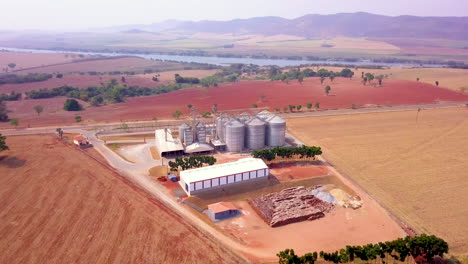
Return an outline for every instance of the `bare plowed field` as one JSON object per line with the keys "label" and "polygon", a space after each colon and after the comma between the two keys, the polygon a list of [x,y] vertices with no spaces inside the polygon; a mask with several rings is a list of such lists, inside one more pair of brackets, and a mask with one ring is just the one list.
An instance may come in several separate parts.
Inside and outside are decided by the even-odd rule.
{"label": "bare plowed field", "polygon": [[12,150],[2,153],[0,163],[0,257],[0,263],[237,263],[243,261],[198,231],[160,203],[131,185],[122,178],[86,155],[50,136],[29,136],[27,137],[10,137],[6,140]]}
{"label": "bare plowed field", "polygon": [[12,70],[19,70],[27,68],[44,66],[53,64],[64,63],[68,63],[73,61],[79,59],[78,55],[71,54],[55,53],[31,53],[9,52],[0,52],[0,64],[2,69],[6,67],[10,63],[15,63],[16,67]]}
{"label": "bare plowed field", "polygon": [[[219,110],[250,108],[255,103],[260,107],[269,107],[273,112],[275,107],[281,110],[291,104],[296,105],[301,104],[305,110],[305,104],[319,102],[321,109],[350,108],[352,104],[359,107],[382,105],[396,105],[443,102],[448,101],[468,101],[468,94],[463,94],[427,84],[407,81],[387,80],[382,87],[364,86],[358,80],[338,79],[331,83],[328,79],[323,86],[318,78],[311,78],[304,81],[302,85],[296,82],[285,83],[279,82],[253,81],[223,84],[218,87],[186,89],[156,96],[130,98],[124,103],[89,108],[79,113],[85,121],[98,122],[145,119],[150,120],[154,118],[172,118],[172,113],[180,109],[186,117],[189,113],[187,105],[191,104],[200,111],[210,111],[213,104],[217,102]],[[13,111],[10,116],[22,119],[24,124],[39,125],[48,125],[63,124],[62,120],[69,122],[74,122],[73,115],[78,114],[58,110],[54,113],[45,113],[40,116],[32,116],[34,105],[41,104],[41,99],[28,102],[7,102],[9,108],[14,109],[16,104],[32,104],[27,113]],[[332,89],[329,96],[324,93],[324,85],[330,85]],[[259,99],[264,95],[263,100]]]}
{"label": "bare plowed field", "polygon": [[288,124],[290,132],[306,143],[320,145],[324,150],[324,156],[340,169],[361,185],[383,205],[418,231],[437,235],[447,240],[453,253],[468,253],[468,178],[468,164],[466,159],[468,152],[468,108],[422,110],[417,118],[417,111],[337,116],[290,119]]}

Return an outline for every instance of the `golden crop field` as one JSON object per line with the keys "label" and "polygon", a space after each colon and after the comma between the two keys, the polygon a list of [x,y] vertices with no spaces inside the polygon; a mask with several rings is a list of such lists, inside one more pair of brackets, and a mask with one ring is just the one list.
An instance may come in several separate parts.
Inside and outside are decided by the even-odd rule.
{"label": "golden crop field", "polygon": [[416,121],[417,111],[394,112],[350,115],[298,118],[289,120],[288,125],[291,133],[307,144],[317,144],[324,149],[324,156],[339,169],[357,182],[385,207],[417,231],[434,234],[443,238],[448,242],[452,253],[461,254],[468,254],[468,164],[467,160],[468,148],[468,108],[453,108],[449,109],[422,110]]}

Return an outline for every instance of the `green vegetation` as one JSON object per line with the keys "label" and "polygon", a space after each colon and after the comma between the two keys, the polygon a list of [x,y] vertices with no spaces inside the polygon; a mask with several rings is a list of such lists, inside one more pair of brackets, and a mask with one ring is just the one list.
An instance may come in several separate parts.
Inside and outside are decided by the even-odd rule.
{"label": "green vegetation", "polygon": [[0,99],[0,122],[4,122],[8,121],[8,111],[6,107],[6,104],[2,101]]}
{"label": "green vegetation", "polygon": [[82,117],[78,115],[76,116],[75,117],[75,121],[78,123],[82,121]]}
{"label": "green vegetation", "polygon": [[311,110],[312,106],[313,106],[312,103],[307,103],[306,106],[308,110]]}
{"label": "green vegetation", "polygon": [[183,77],[178,74],[175,74],[175,82],[179,84],[185,84],[183,83],[190,84],[198,84],[200,83],[200,79],[192,77]]}
{"label": "green vegetation", "polygon": [[306,146],[304,145],[300,147],[276,147],[271,149],[267,149],[255,151],[252,152],[252,156],[255,158],[259,158],[264,160],[271,161],[278,157],[283,158],[291,158],[294,156],[299,156],[300,159],[307,158],[315,158],[316,155],[322,155],[321,147],[311,146]]}
{"label": "green vegetation", "polygon": [[171,170],[172,171],[176,171],[180,168],[181,170],[185,170],[193,168],[199,168],[203,166],[204,164],[209,165],[213,165],[216,163],[216,159],[212,156],[191,156],[193,157],[183,158],[177,158],[176,157],[175,162],[170,160],[168,164]]}
{"label": "green vegetation", "polygon": [[15,119],[11,119],[10,121],[10,125],[17,127],[19,124],[19,119],[13,118]]}
{"label": "green vegetation", "polygon": [[69,111],[80,111],[82,110],[82,106],[77,100],[73,99],[67,99],[65,103],[64,104],[64,110]]}
{"label": "green vegetation", "polygon": [[253,107],[251,108],[258,108],[258,106],[259,105],[255,104],[250,105]]}
{"label": "green vegetation", "polygon": [[39,105],[34,106],[33,108],[36,112],[39,116],[43,111],[43,106]]}
{"label": "green vegetation", "polygon": [[174,118],[178,119],[182,114],[183,113],[179,110],[177,110],[172,114]]}
{"label": "green vegetation", "polygon": [[315,108],[318,109],[320,108],[320,103],[318,102],[315,103]]}
{"label": "green vegetation", "polygon": [[21,93],[19,93],[12,91],[14,92],[10,92],[10,94],[0,94],[0,101],[16,101],[20,99],[21,97]]}
{"label": "green vegetation", "polygon": [[56,73],[56,78],[63,78],[63,74],[62,73],[58,73],[57,75]]}
{"label": "green vegetation", "polygon": [[325,92],[327,96],[328,96],[331,89],[331,88],[328,84],[325,88]]}
{"label": "green vegetation", "polygon": [[6,138],[4,135],[3,137],[1,133],[0,135],[0,152],[6,150],[10,149],[9,148],[6,144]]}
{"label": "green vegetation", "polygon": [[[348,246],[334,252],[329,253],[321,251],[318,255],[317,252],[307,253],[303,256],[297,256],[293,249],[287,249],[278,253],[279,263],[284,264],[299,264],[304,263],[313,264],[319,257],[328,262],[337,263],[346,263],[359,261],[358,259],[366,263],[378,261],[382,263],[388,263],[390,257],[396,261],[405,262],[408,257],[412,257],[416,263],[420,264],[432,262],[436,257],[443,258],[444,254],[448,253],[449,248],[447,243],[442,239],[435,236],[430,236],[423,234],[418,236],[401,238],[391,241],[381,242],[374,244],[369,244],[362,246]],[[446,263],[441,261],[437,263]]]}
{"label": "green vegetation", "polygon": [[34,99],[51,98],[61,96],[78,99],[85,101],[89,101],[91,105],[96,106],[103,104],[104,102],[111,103],[117,103],[124,102],[126,97],[146,96],[165,93],[178,90],[183,88],[183,86],[179,84],[169,84],[160,86],[156,88],[147,88],[136,86],[126,87],[128,86],[119,85],[116,79],[111,79],[105,86],[101,87],[76,88],[69,86],[63,86],[51,89],[33,90],[25,93],[29,99]]}
{"label": "green vegetation", "polygon": [[8,67],[13,70],[16,66],[16,64],[14,63],[10,63],[9,62]]}
{"label": "green vegetation", "polygon": [[29,74],[23,75],[11,74],[7,74],[0,76],[0,84],[17,84],[21,83],[38,82],[47,80],[53,77],[52,76],[51,74],[41,73],[31,73]]}

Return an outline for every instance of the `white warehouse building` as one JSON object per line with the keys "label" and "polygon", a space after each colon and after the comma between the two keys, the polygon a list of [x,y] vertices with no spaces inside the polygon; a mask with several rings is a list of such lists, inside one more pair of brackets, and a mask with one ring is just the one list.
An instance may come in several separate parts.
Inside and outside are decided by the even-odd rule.
{"label": "white warehouse building", "polygon": [[261,159],[251,158],[244,158],[234,162],[231,162],[199,168],[182,171],[180,173],[180,179],[179,183],[188,196],[198,193],[212,190],[230,185],[249,181],[260,178],[264,178],[266,179],[269,174],[268,166]]}

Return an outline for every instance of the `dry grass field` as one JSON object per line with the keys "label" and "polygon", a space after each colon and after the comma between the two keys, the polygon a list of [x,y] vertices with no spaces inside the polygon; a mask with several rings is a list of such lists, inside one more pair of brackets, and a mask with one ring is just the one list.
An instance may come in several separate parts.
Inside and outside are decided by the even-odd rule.
{"label": "dry grass field", "polygon": [[319,144],[324,150],[324,156],[328,159],[340,170],[348,175],[362,186],[383,205],[396,215],[418,231],[434,234],[447,240],[453,253],[461,254],[468,253],[468,164],[467,160],[468,148],[468,108],[453,108],[449,109],[424,110],[419,113],[418,121],[416,123],[416,111],[304,118],[290,119],[288,125],[291,133],[307,144]]}
{"label": "dry grass field", "polygon": [[20,137],[8,137],[7,142],[12,150],[0,153],[0,238],[0,263],[222,263],[240,263],[240,259],[201,233],[182,218],[154,199],[90,157],[70,146],[65,145],[52,136],[22,136]]}
{"label": "dry grass field", "polygon": [[16,67],[12,70],[20,70],[26,68],[45,66],[47,65],[63,63],[69,63],[80,58],[75,54],[51,53],[30,53],[8,52],[0,52],[0,69],[6,68],[9,63],[15,63]]}
{"label": "dry grass field", "polygon": [[[387,75],[388,79],[393,80],[399,80],[416,81],[417,78],[420,78],[420,82],[422,82],[434,85],[436,81],[439,81],[440,87],[447,88],[452,90],[468,92],[468,70],[463,69],[441,68],[413,68],[393,67],[395,68],[383,69],[362,69],[354,70],[355,76],[359,78],[362,71],[372,73],[375,75],[381,75],[379,74]],[[322,67],[335,71],[340,71],[343,69],[339,67]]]}

